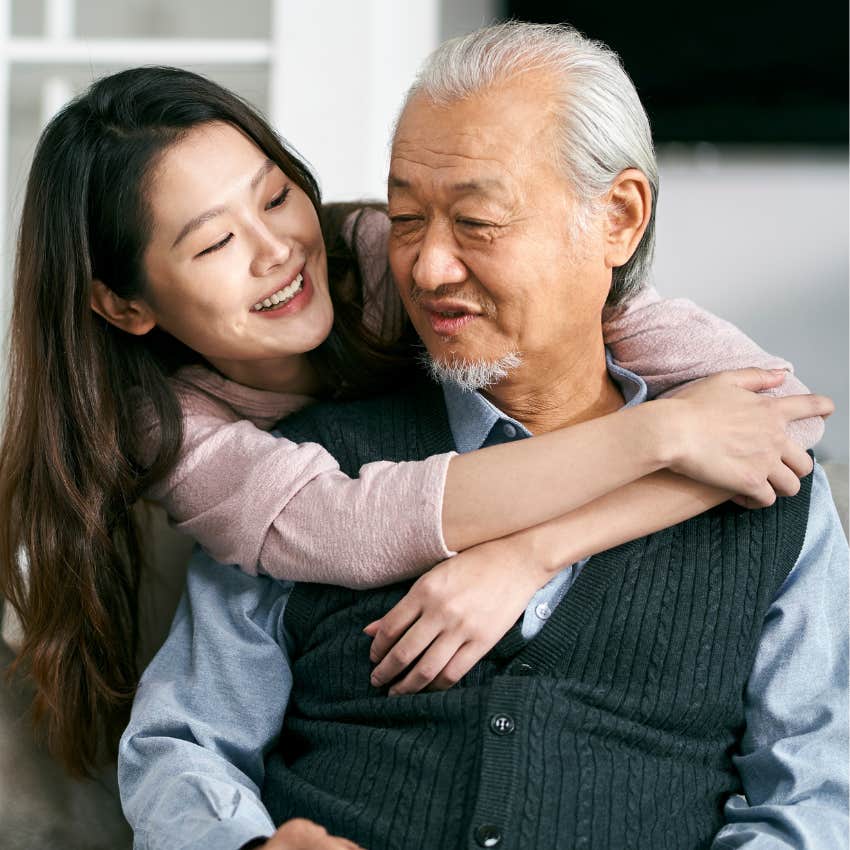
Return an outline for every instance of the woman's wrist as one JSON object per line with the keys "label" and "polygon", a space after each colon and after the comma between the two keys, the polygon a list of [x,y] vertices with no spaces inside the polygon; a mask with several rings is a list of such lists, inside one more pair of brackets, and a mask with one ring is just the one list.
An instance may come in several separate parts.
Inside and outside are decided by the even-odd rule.
{"label": "woman's wrist", "polygon": [[504,545],[510,545],[515,551],[515,562],[518,566],[523,578],[529,580],[537,590],[547,583],[552,577],[564,567],[574,562],[575,545],[571,518],[568,514],[559,518],[512,535],[495,542]]}
{"label": "woman's wrist", "polygon": [[650,474],[669,467],[674,464],[683,452],[682,437],[685,427],[682,421],[681,403],[677,403],[671,399],[656,399],[640,405],[634,412],[641,414],[640,432],[642,441],[641,448],[645,454],[649,468],[646,474]]}

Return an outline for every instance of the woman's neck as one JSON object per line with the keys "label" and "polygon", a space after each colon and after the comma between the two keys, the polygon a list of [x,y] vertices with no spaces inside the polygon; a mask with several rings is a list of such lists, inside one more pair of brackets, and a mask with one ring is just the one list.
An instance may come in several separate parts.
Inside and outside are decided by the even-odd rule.
{"label": "woman's neck", "polygon": [[209,363],[218,371],[229,379],[246,386],[261,390],[302,395],[318,395],[323,387],[318,374],[305,353],[288,357],[268,360],[254,361],[227,360],[209,358]]}

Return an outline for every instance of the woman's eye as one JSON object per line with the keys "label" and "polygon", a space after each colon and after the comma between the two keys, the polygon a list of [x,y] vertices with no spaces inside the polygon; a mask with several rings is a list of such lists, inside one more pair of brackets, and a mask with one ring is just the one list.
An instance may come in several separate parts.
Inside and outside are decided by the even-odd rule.
{"label": "woman's eye", "polygon": [[233,234],[230,233],[220,241],[210,246],[195,256],[199,257],[207,255],[219,250],[229,243],[232,238]]}
{"label": "woman's eye", "polygon": [[290,187],[285,187],[280,193],[270,200],[266,207],[267,210],[276,208],[282,205],[285,201],[290,191]]}

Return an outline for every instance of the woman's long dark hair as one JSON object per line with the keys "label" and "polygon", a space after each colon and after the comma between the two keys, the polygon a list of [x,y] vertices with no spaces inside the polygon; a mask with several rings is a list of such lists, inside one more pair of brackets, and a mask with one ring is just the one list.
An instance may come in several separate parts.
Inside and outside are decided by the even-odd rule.
{"label": "woman's long dark hair", "polygon": [[[34,716],[55,755],[75,774],[91,772],[121,730],[137,682],[138,594],[143,552],[129,510],[140,495],[175,463],[182,437],[180,407],[167,379],[178,368],[202,358],[159,329],[137,338],[101,320],[90,308],[91,281],[97,278],[125,300],[142,296],[146,285],[142,259],[152,228],[145,190],[161,155],[194,127],[212,121],[226,122],[241,130],[307,194],[320,214],[329,248],[329,274],[336,315],[330,338],[310,355],[331,396],[359,395],[396,382],[410,360],[402,352],[384,346],[361,327],[362,295],[356,264],[339,233],[345,208],[321,209],[318,185],[307,167],[286,147],[254,109],[231,92],[196,74],[171,68],[139,68],[100,79],[52,120],[39,141],[28,182],[19,235],[11,326],[7,405],[0,454],[0,592],[19,614],[25,639],[15,666],[35,684]],[[142,469],[134,458],[134,415],[141,392],[160,422],[160,443],[154,462]]]}

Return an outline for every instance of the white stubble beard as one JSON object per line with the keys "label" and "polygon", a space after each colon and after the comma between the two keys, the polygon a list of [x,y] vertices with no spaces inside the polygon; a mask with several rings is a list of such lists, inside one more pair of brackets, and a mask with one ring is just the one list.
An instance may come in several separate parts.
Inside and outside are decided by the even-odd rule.
{"label": "white stubble beard", "polygon": [[440,383],[448,381],[455,383],[464,391],[471,392],[487,388],[497,384],[508,377],[510,373],[522,364],[521,355],[517,352],[510,352],[495,361],[477,360],[468,360],[454,355],[447,361],[436,360],[426,350],[421,356],[422,361],[433,379]]}

